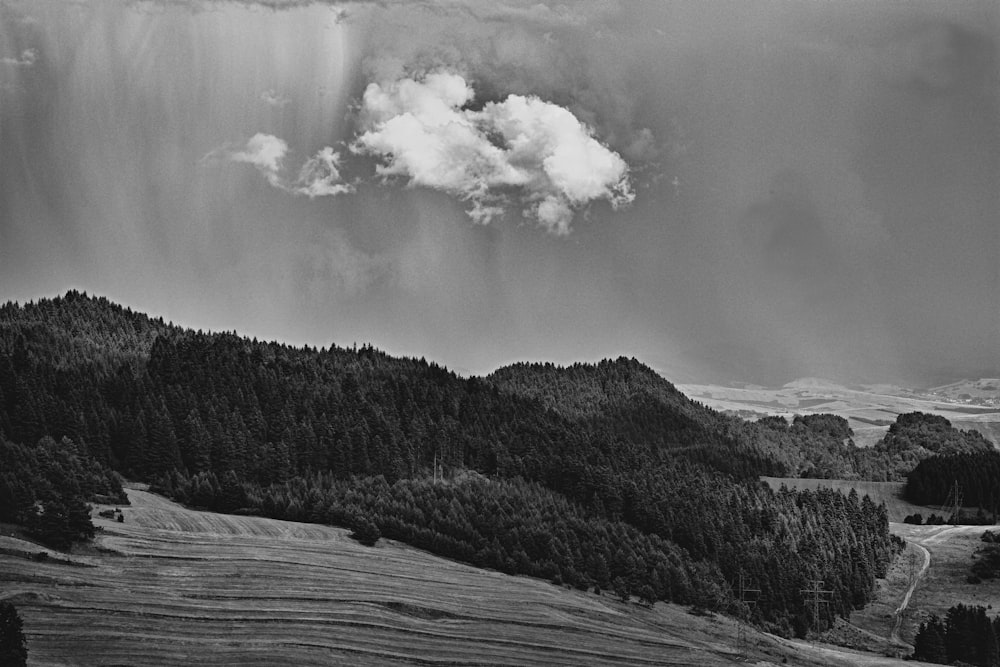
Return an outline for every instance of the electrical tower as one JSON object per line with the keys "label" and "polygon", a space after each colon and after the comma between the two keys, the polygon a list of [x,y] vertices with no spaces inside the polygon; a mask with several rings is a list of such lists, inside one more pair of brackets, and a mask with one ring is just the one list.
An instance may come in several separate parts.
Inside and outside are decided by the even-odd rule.
{"label": "electrical tower", "polygon": [[959,484],[956,478],[945,502],[941,507],[940,511],[943,517],[947,513],[946,523],[951,523],[960,519],[963,500],[963,496],[960,484]]}
{"label": "electrical tower", "polygon": [[749,587],[744,573],[741,568],[739,575],[738,588],[738,599],[736,603],[737,629],[736,650],[740,661],[748,660],[750,645],[748,634],[748,628],[751,612],[759,600],[761,589]]}
{"label": "electrical tower", "polygon": [[816,625],[817,630],[819,630],[819,618],[820,620],[819,610],[821,605],[829,605],[828,596],[834,594],[832,590],[821,589],[824,583],[822,580],[815,579],[810,581],[811,588],[801,589],[800,591],[806,598],[806,602],[812,604],[813,610],[813,620]]}
{"label": "electrical tower", "polygon": [[438,480],[444,481],[444,468],[443,457],[439,464],[438,454],[436,452],[435,455],[433,465],[433,480],[436,485]]}

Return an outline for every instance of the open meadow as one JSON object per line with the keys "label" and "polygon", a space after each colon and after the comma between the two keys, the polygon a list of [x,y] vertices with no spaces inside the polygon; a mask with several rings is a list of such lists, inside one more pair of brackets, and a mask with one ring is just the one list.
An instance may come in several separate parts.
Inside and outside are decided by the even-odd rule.
{"label": "open meadow", "polygon": [[[339,528],[189,510],[151,493],[129,489],[132,506],[124,508],[124,524],[95,517],[101,530],[93,546],[39,560],[32,555],[47,550],[16,538],[0,537],[0,597],[14,601],[23,617],[31,665],[394,664],[467,665],[727,665],[735,662],[735,627],[729,618],[695,616],[675,605],[658,604],[652,609],[531,579],[472,568],[385,539],[373,548],[362,547]],[[902,662],[752,633],[752,662],[763,664],[830,665],[894,665]]]}
{"label": "open meadow", "polygon": [[900,635],[904,640],[911,641],[920,623],[933,614],[943,618],[949,608],[955,604],[978,605],[994,609],[1000,608],[1000,580],[986,579],[978,583],[971,583],[967,580],[977,551],[985,545],[980,538],[985,530],[997,530],[997,526],[918,526],[903,524],[892,524],[892,532],[909,541],[926,549],[930,563],[926,573],[915,588],[907,612],[903,617]]}
{"label": "open meadow", "polygon": [[908,502],[901,497],[905,482],[880,482],[855,480],[761,477],[774,490],[780,489],[783,485],[790,489],[799,490],[815,490],[821,488],[830,488],[848,494],[853,488],[860,496],[869,495],[876,504],[885,502],[890,522],[902,522],[907,515],[921,513],[925,518],[939,509],[925,507]]}

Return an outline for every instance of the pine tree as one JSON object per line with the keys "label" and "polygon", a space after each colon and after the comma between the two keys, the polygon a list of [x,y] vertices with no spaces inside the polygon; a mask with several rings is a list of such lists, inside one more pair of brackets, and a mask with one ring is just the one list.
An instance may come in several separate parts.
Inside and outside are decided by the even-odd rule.
{"label": "pine tree", "polygon": [[932,615],[931,619],[922,624],[914,640],[914,651],[913,658],[924,661],[939,664],[947,664],[948,658],[945,643],[945,628],[938,617]]}
{"label": "pine tree", "polygon": [[9,667],[20,667],[26,665],[28,652],[24,635],[22,621],[15,607],[7,601],[0,601],[0,664]]}

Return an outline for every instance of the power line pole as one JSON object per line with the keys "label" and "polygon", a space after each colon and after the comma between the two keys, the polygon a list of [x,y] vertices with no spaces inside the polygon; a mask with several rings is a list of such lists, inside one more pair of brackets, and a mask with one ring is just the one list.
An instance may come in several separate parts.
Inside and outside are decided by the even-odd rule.
{"label": "power line pole", "polygon": [[810,580],[811,588],[800,589],[800,593],[807,597],[806,601],[812,603],[813,609],[813,620],[816,624],[817,631],[819,628],[819,611],[820,605],[828,605],[830,601],[826,598],[834,593],[832,590],[822,589],[824,582],[818,579]]}
{"label": "power line pole", "polygon": [[744,572],[741,568],[739,575],[737,610],[737,632],[736,649],[739,661],[745,661],[749,656],[749,647],[748,627],[751,611],[758,603],[761,589],[748,587]]}

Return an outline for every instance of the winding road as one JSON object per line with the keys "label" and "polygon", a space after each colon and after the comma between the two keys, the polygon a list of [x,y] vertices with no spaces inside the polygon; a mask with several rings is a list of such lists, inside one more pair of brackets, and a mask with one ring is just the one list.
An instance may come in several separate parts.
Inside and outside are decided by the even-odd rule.
{"label": "winding road", "polygon": [[899,635],[903,617],[903,613],[908,607],[912,594],[930,566],[930,553],[923,545],[911,541],[910,543],[923,554],[923,562],[919,570],[913,578],[898,608],[894,611],[895,621],[889,639],[896,644],[904,644]]}
{"label": "winding road", "polygon": [[899,635],[905,610],[907,609],[914,591],[929,569],[931,562],[931,556],[927,548],[942,544],[959,535],[978,534],[993,527],[976,525],[927,526],[925,531],[905,537],[907,542],[923,553],[923,563],[919,570],[913,578],[898,608],[894,612],[895,620],[889,639],[896,644],[906,644]]}

